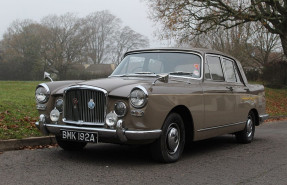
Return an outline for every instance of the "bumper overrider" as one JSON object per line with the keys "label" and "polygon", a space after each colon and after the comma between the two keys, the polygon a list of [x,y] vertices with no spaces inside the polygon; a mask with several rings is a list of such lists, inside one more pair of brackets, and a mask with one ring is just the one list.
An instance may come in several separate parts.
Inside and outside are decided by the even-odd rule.
{"label": "bumper overrider", "polygon": [[44,116],[40,116],[40,121],[35,123],[36,127],[45,135],[54,134],[56,135],[61,133],[59,132],[62,130],[66,130],[82,132],[97,132],[99,137],[99,138],[108,139],[112,139],[116,138],[120,140],[122,143],[126,142],[130,140],[136,141],[137,140],[154,140],[160,137],[162,131],[160,130],[146,130],[142,131],[134,130],[127,130],[123,128],[122,127],[122,123],[118,122],[115,129],[98,128],[84,127],[80,127],[67,125],[47,124]]}
{"label": "bumper overrider", "polygon": [[259,119],[260,125],[262,123],[269,118],[269,114],[261,114],[263,115],[259,115]]}

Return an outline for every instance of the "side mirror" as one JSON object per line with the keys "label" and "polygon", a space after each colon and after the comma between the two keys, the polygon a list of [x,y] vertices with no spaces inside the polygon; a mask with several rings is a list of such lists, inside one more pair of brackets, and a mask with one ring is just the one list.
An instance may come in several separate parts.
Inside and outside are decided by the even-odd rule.
{"label": "side mirror", "polygon": [[160,76],[159,81],[163,82],[164,83],[168,83],[169,78],[169,74],[164,74]]}
{"label": "side mirror", "polygon": [[155,85],[156,81],[159,81],[164,83],[168,83],[169,78],[169,74],[160,74],[158,78],[151,84],[154,85]]}
{"label": "side mirror", "polygon": [[49,79],[52,83],[53,81],[50,74],[46,72],[44,72],[44,79]]}

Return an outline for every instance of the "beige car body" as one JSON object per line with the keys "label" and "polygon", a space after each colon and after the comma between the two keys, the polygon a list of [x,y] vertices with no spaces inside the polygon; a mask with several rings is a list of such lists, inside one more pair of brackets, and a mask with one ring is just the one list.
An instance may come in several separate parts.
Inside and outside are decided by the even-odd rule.
{"label": "beige car body", "polygon": [[[220,135],[242,131],[245,127],[247,118],[250,111],[253,111],[255,118],[255,125],[258,125],[268,117],[265,111],[266,103],[264,89],[263,85],[250,85],[247,80],[240,64],[236,59],[222,53],[215,51],[200,49],[169,49],[152,49],[131,51],[125,54],[152,52],[174,52],[191,53],[199,55],[202,60],[201,67],[205,64],[207,55],[214,55],[227,58],[235,62],[237,66],[240,78],[240,82],[233,83],[225,81],[219,82],[204,79],[205,68],[201,68],[201,77],[197,79],[174,77],[170,75],[167,82],[156,78],[138,77],[110,77],[106,79],[100,79],[88,81],[70,81],[50,82],[38,85],[46,87],[49,91],[50,95],[48,102],[44,104],[38,104],[39,112],[41,116],[40,121],[36,123],[37,127],[45,134],[59,134],[60,129],[98,132],[99,141],[103,142],[122,143],[152,143],[161,136],[161,131],[166,118],[172,112],[178,113],[184,121],[186,137],[192,141],[196,141],[209,138]],[[49,118],[50,112],[54,109],[56,100],[63,97],[65,90],[73,87],[94,87],[102,89],[107,92],[107,101],[106,114],[114,110],[114,106],[116,102],[121,101],[125,103],[127,107],[127,112],[125,116],[118,118],[122,122],[110,129],[106,124],[99,126],[87,126],[79,124],[72,125],[63,122],[62,114],[58,122],[52,123]],[[129,97],[132,90],[135,86],[145,90],[147,94],[147,103],[143,108],[137,109],[130,104]],[[132,110],[143,115],[139,116],[133,115]]]}

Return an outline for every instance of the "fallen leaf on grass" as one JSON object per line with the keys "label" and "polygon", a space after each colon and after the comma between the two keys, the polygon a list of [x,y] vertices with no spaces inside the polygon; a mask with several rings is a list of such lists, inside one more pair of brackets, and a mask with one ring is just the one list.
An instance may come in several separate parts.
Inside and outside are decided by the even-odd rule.
{"label": "fallen leaf on grass", "polygon": [[8,125],[7,128],[10,129],[19,128],[19,126],[17,125]]}
{"label": "fallen leaf on grass", "polygon": [[3,112],[7,115],[10,114],[10,111],[7,110]]}

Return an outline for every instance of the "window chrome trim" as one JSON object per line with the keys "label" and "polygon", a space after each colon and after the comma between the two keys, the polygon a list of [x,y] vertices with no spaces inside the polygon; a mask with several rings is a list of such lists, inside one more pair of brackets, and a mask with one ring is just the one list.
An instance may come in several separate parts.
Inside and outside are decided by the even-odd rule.
{"label": "window chrome trim", "polygon": [[[223,56],[219,54],[207,54],[209,53],[205,54],[205,61],[207,64],[209,68],[209,72],[211,77],[211,79],[205,79],[203,80],[218,82],[226,82],[225,72],[222,60],[224,56]],[[222,70],[222,73],[224,80],[214,80],[210,72],[211,72],[210,69],[209,63],[206,61],[208,61],[207,58],[209,56],[214,57],[218,57],[220,61],[220,65],[222,66],[220,66]]]}
{"label": "window chrome trim", "polygon": [[[222,56],[222,66],[225,78],[225,81],[229,83],[237,83],[238,81],[235,70],[235,61],[229,58]],[[224,65],[224,60],[227,60],[231,62],[233,67],[233,71],[235,76],[235,80],[237,81],[233,82],[235,81],[229,81],[229,79],[227,79],[227,73],[226,69],[227,71],[225,64]]]}

